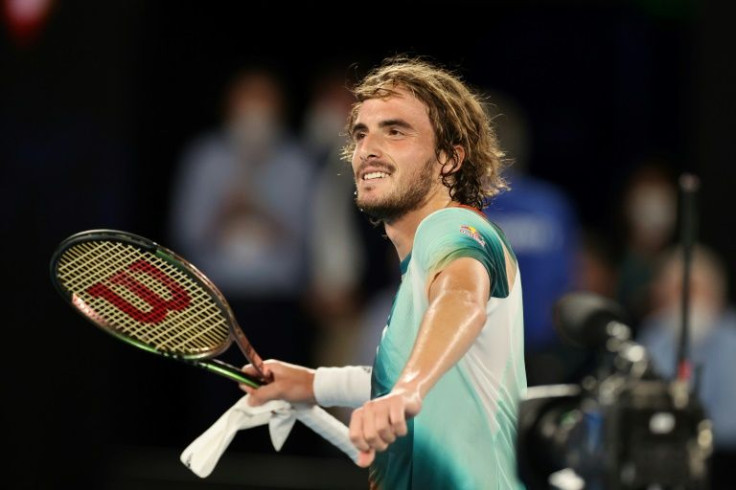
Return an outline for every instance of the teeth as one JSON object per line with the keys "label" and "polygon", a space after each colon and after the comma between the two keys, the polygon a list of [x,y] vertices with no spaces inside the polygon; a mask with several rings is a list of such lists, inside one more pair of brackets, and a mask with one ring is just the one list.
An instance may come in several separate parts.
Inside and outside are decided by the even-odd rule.
{"label": "teeth", "polygon": [[388,177],[388,174],[383,172],[370,172],[372,173],[368,173],[363,176],[363,180],[370,180]]}

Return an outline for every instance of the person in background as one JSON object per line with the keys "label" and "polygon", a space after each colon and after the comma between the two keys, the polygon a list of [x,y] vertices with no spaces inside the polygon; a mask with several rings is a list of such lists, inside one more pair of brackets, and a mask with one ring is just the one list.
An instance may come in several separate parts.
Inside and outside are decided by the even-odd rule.
{"label": "person in background", "polygon": [[[223,94],[223,119],[221,125],[198,136],[184,149],[171,192],[170,229],[173,244],[180,253],[202,270],[222,291],[240,322],[248,325],[248,337],[259,352],[296,362],[310,362],[312,329],[302,303],[307,274],[306,244],[308,228],[304,211],[309,205],[315,164],[289,123],[290,100],[279,71],[269,65],[253,65],[234,73]],[[241,363],[238,353],[233,350],[226,352],[226,360]],[[210,396],[208,404],[215,405],[219,396]],[[217,383],[207,380],[207,387],[214,387]],[[222,410],[215,408],[210,417]]]}
{"label": "person in background", "polygon": [[616,298],[630,316],[633,330],[638,329],[640,323],[650,310],[648,290],[653,274],[655,261],[663,251],[674,243],[677,223],[677,186],[670,167],[665,160],[655,157],[650,157],[643,160],[633,169],[624,185],[620,211],[622,243],[618,246]]}
{"label": "person in background", "polygon": [[[383,291],[391,287],[391,298],[399,276],[394,263],[395,252],[388,239],[375,231],[374,227],[355,206],[355,181],[341,154],[346,141],[344,126],[354,100],[349,88],[350,73],[343,64],[332,62],[315,76],[311,98],[304,117],[303,134],[307,145],[317,157],[319,168],[310,209],[309,257],[310,273],[308,304],[315,320],[316,331],[314,361],[321,365],[339,365],[372,360],[380,330],[380,322],[365,324],[362,318],[375,312],[385,318],[390,310],[390,298],[388,305],[377,301]],[[332,410],[347,415],[346,410]],[[373,336],[369,341],[364,341],[367,335]]]}
{"label": "person in background", "polygon": [[[349,141],[344,154],[351,162],[357,191],[356,203],[388,236],[395,248],[402,279],[372,366],[321,367],[316,370],[272,359],[265,364],[274,381],[256,389],[241,385],[256,406],[273,399],[355,407],[349,423],[351,440],[361,452],[360,465],[370,467],[369,476],[373,489],[442,489],[523,488],[516,474],[515,440],[518,404],[526,389],[523,343],[523,314],[521,276],[513,251],[500,228],[491,223],[480,210],[486,200],[508,188],[500,173],[504,162],[483,98],[449,70],[420,57],[392,57],[366,75],[353,90],[357,100],[348,118]],[[247,364],[243,371],[255,375],[253,367]]]}
{"label": "person in background", "polygon": [[576,260],[574,284],[576,290],[587,291],[614,300],[616,299],[618,279],[618,265],[615,247],[605,232],[598,228],[591,226],[584,228],[581,234],[580,245]]}
{"label": "person in background", "polygon": [[[699,244],[694,248],[690,267],[689,322],[689,348],[686,354],[694,367],[695,394],[701,401],[713,425],[714,447],[712,488],[716,490],[736,488],[736,478],[732,469],[736,459],[736,385],[733,379],[736,368],[736,308],[730,300],[724,265],[716,251],[705,245]],[[651,286],[652,312],[643,318],[637,341],[646,348],[654,366],[662,376],[668,379],[674,378],[679,342],[683,323],[682,314],[684,262],[682,248],[673,247],[658,255]]]}
{"label": "person in background", "polygon": [[514,250],[525,279],[524,328],[528,381],[530,385],[551,384],[569,381],[569,377],[579,356],[577,352],[566,348],[557,333],[553,319],[553,306],[558,299],[576,286],[575,268],[581,247],[581,231],[574,200],[560,187],[531,173],[532,149],[532,135],[529,117],[515,99],[501,91],[489,90],[488,94],[497,114],[494,121],[505,152],[511,161],[505,175],[513,191],[501,194],[483,209],[486,215],[503,229]]}

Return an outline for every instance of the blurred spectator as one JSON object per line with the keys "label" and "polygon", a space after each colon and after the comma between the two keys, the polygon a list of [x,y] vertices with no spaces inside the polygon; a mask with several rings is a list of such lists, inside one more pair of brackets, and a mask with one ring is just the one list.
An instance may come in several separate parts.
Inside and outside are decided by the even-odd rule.
{"label": "blurred spectator", "polygon": [[[312,95],[307,106],[302,129],[306,144],[318,162],[319,170],[310,207],[309,262],[310,266],[309,305],[318,329],[315,341],[315,362],[319,365],[343,365],[356,363],[362,348],[363,329],[374,329],[361,322],[363,310],[375,294],[399,275],[393,247],[373,226],[354,204],[355,186],[350,164],[341,159],[340,153],[345,143],[345,125],[353,99],[348,87],[348,66],[335,63],[317,73],[312,84]],[[387,308],[385,315],[376,328],[383,327],[388,314]],[[372,356],[364,362],[372,364]]]}
{"label": "blurred spectator", "polygon": [[579,246],[579,223],[574,204],[564,190],[530,174],[531,137],[529,121],[521,106],[505,94],[489,92],[490,102],[499,113],[494,121],[501,142],[512,163],[508,168],[506,176],[511,186],[511,191],[500,194],[486,207],[485,211],[490,220],[500,225],[508,238],[517,256],[525,292],[524,310],[525,348],[527,355],[527,373],[529,385],[562,381],[566,367],[560,365],[561,359],[554,350],[561,345],[553,323],[552,309],[556,300],[575,286],[574,268]]}
{"label": "blurred spectator", "polygon": [[304,141],[316,160],[318,168],[310,210],[309,259],[309,271],[310,303],[315,315],[319,316],[322,323],[331,319],[339,321],[355,312],[360,275],[365,266],[357,221],[354,217],[354,207],[353,198],[354,184],[350,166],[340,158],[340,151],[345,142],[345,125],[352,102],[352,96],[347,88],[344,71],[336,68],[318,73],[312,85],[312,93],[305,112],[302,129]]}
{"label": "blurred spectator", "polygon": [[674,242],[677,222],[677,188],[675,179],[665,161],[652,158],[645,161],[634,169],[624,186],[620,210],[622,244],[618,266],[617,300],[628,312],[632,320],[632,327],[636,330],[641,320],[651,308],[647,291],[652,277],[655,258]]}
{"label": "blurred spectator", "polygon": [[616,299],[616,289],[618,282],[617,257],[615,253],[615,248],[606,234],[602,231],[591,227],[587,227],[581,231],[580,245],[577,256],[575,270],[575,290],[590,292],[611,299]]}
{"label": "blurred spectator", "polygon": [[297,363],[312,362],[309,358],[311,332],[301,302],[306,280],[307,209],[314,171],[314,163],[288,124],[289,96],[277,71],[265,67],[250,67],[235,74],[224,93],[224,120],[222,126],[196,138],[184,151],[172,193],[170,230],[173,244],[180,253],[202,269],[225,294],[253,344],[263,357],[276,357]]}
{"label": "blurred spectator", "polygon": [[[702,402],[713,425],[714,434],[713,489],[736,489],[736,476],[733,471],[733,465],[736,461],[736,386],[733,377],[736,372],[736,309],[729,299],[724,265],[716,252],[705,245],[697,245],[693,251],[690,269],[689,322],[689,350],[685,353],[695,368],[697,388],[696,394]],[[674,377],[678,347],[682,326],[682,290],[684,269],[682,249],[678,247],[657,256],[662,261],[657,267],[651,284],[652,312],[643,319],[638,340],[649,352],[655,367],[661,375],[669,379]]]}
{"label": "blurred spectator", "polygon": [[[302,122],[302,134],[307,148],[315,157],[321,166],[330,163],[335,163],[335,153],[339,151],[345,143],[345,127],[347,116],[353,102],[353,97],[348,87],[347,64],[341,64],[334,62],[316,71],[311,82],[311,91]],[[348,170],[350,165],[346,162],[341,162],[334,171]]]}

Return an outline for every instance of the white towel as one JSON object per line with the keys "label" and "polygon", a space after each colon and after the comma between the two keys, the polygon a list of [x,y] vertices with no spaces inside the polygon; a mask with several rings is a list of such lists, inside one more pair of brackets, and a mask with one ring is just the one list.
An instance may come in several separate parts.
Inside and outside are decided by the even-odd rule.
{"label": "white towel", "polygon": [[181,462],[202,479],[210,474],[238,431],[262,425],[268,423],[272,443],[276,451],[280,450],[287,438],[296,420],[300,420],[343,451],[355,462],[358,456],[358,450],[349,442],[348,429],[344,424],[318,406],[308,405],[295,407],[284,401],[271,401],[259,406],[251,406],[248,402],[248,395],[246,394],[220,417],[213,425],[191,443],[182,453],[180,457]]}

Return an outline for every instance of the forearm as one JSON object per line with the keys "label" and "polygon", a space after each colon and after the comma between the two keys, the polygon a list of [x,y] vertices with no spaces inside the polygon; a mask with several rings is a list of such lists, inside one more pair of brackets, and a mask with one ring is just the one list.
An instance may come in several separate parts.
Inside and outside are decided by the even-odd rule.
{"label": "forearm", "polygon": [[432,301],[420,328],[418,337],[409,359],[397,382],[389,394],[370,401],[354,411],[352,415],[349,430],[351,440],[359,450],[364,451],[359,462],[360,466],[368,466],[373,460],[375,451],[383,451],[398,438],[408,433],[408,419],[417,415],[421,410],[424,397],[441,376],[463,356],[483,327],[485,314],[472,294],[461,291],[446,290]]}
{"label": "forearm", "polygon": [[432,301],[420,327],[413,350],[393,389],[393,390],[417,394],[422,400],[444,373],[460,360],[470,347],[482,329],[486,321],[485,306],[479,302],[478,295],[461,289],[450,289],[443,291]]}
{"label": "forearm", "polygon": [[[312,369],[275,360],[267,360],[264,367],[274,378],[271,383],[255,388],[245,384],[239,386],[251,396],[251,405],[259,405],[271,400],[283,400],[294,403],[319,404],[326,407],[338,406],[353,407],[359,406],[370,399],[370,386],[371,368],[367,366],[321,367],[316,369]],[[255,376],[258,372],[249,364],[242,369],[248,374]]]}
{"label": "forearm", "polygon": [[409,358],[390,393],[367,402],[353,412],[349,430],[351,439],[358,449],[367,452],[360,465],[365,466],[371,463],[375,451],[384,451],[396,438],[408,434],[407,420],[415,416],[421,411],[424,397],[445,373],[463,357],[484,327],[486,319],[485,308],[490,292],[490,279],[484,266],[473,258],[459,258],[454,260],[431,280],[428,286],[428,308],[425,313]]}

